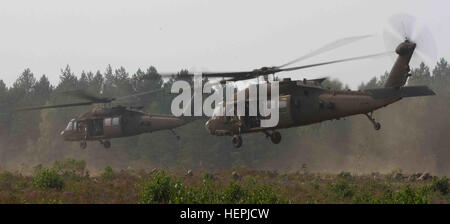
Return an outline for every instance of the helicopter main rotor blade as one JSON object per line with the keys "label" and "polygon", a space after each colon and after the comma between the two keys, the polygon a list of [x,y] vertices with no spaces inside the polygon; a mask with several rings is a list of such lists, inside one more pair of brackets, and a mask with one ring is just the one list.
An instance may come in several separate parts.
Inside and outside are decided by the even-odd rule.
{"label": "helicopter main rotor blade", "polygon": [[[356,36],[339,39],[333,42],[329,43],[322,47],[301,57],[295,59],[291,61],[280,66],[274,68],[281,68],[298,62],[305,59],[327,52],[332,50],[349,44],[372,36],[373,35],[364,35],[362,36]],[[240,80],[248,78],[252,76],[259,75],[264,75],[264,71],[256,70],[247,71],[229,72],[203,72],[202,75],[209,77],[232,77],[237,79],[235,80]],[[245,76],[243,77],[237,78],[240,76]],[[186,75],[191,75],[190,73]]]}
{"label": "helicopter main rotor blade", "polygon": [[98,97],[86,91],[81,89],[76,89],[78,90],[72,90],[61,92],[62,93],[66,95],[72,96],[91,101],[95,103],[108,103],[116,99],[113,98]]}
{"label": "helicopter main rotor blade", "polygon": [[377,57],[388,55],[394,53],[393,51],[388,51],[390,52],[386,52],[368,55],[355,57],[343,59],[336,60],[325,62],[318,63],[300,66],[293,67],[281,69],[277,70],[276,72],[292,71],[297,70],[314,67],[326,65],[330,64],[339,63],[350,61],[359,60]]}
{"label": "helicopter main rotor blade", "polygon": [[57,108],[70,107],[81,106],[90,105],[94,103],[95,102],[82,102],[78,103],[62,104],[43,106],[37,106],[29,107],[17,108],[10,111],[11,112],[17,112],[24,111],[37,110],[48,109]]}
{"label": "helicopter main rotor blade", "polygon": [[356,36],[339,39],[333,42],[327,44],[322,47],[303,56],[295,59],[282,65],[278,66],[278,68],[282,68],[287,66],[301,61],[314,56],[319,55],[321,54],[335,49],[363,39],[373,36],[374,35],[364,35],[362,36]]}
{"label": "helicopter main rotor blade", "polygon": [[165,90],[162,88],[160,89],[152,90],[139,93],[130,95],[128,95],[116,98],[115,100],[117,101],[128,100],[132,99],[133,100],[139,100],[141,96],[152,95],[156,93],[162,92]]}
{"label": "helicopter main rotor blade", "polygon": [[368,55],[349,58],[330,61],[306,65],[287,68],[270,68],[266,71],[262,70],[247,71],[241,72],[233,72],[203,73],[203,76],[212,77],[229,77],[233,79],[227,81],[237,81],[241,80],[254,78],[258,76],[265,75],[274,74],[279,72],[290,71],[320,66],[329,64],[340,63],[349,61],[360,60],[370,58],[378,57],[388,55],[394,53],[391,51],[380,53]]}

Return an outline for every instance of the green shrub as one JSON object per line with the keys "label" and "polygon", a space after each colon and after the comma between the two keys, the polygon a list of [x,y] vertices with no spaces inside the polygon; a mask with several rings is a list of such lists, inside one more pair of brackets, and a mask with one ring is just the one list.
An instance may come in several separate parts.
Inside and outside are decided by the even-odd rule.
{"label": "green shrub", "polygon": [[111,166],[106,166],[108,167],[105,167],[104,171],[101,175],[101,178],[105,180],[110,180],[114,178],[114,174],[113,170]]}
{"label": "green shrub", "polygon": [[209,173],[205,173],[203,176],[203,182],[211,182],[215,181],[215,178],[213,174]]}
{"label": "green shrub", "polygon": [[255,188],[249,191],[247,201],[246,199],[245,203],[254,204],[272,204],[287,203],[279,195],[275,193],[271,187],[267,185],[257,185]]}
{"label": "green shrub", "polygon": [[438,178],[434,177],[431,184],[431,189],[436,192],[440,192],[443,195],[447,195],[449,191],[449,181],[447,177]]}
{"label": "green shrub", "polygon": [[237,183],[233,181],[229,183],[229,185],[223,190],[222,197],[222,202],[227,204],[231,204],[244,203],[246,198],[248,197],[248,190],[243,188],[242,186]]}
{"label": "green shrub", "polygon": [[374,199],[373,203],[382,204],[427,204],[431,202],[430,197],[430,192],[429,188],[425,186],[423,187],[416,188],[412,188],[408,185],[403,189],[401,189],[395,192],[391,190],[387,191],[385,194],[378,197]]}
{"label": "green shrub", "polygon": [[157,172],[152,175],[150,179],[146,180],[141,186],[142,188],[142,192],[138,194],[138,202],[144,204],[167,203],[184,203],[189,200],[186,196],[186,189],[182,183],[178,180],[169,176],[163,172]]}
{"label": "green shrub", "polygon": [[333,193],[334,192],[337,195],[342,198],[350,198],[354,196],[355,192],[355,187],[347,180],[342,178],[338,178],[335,183],[329,183],[329,187]]}
{"label": "green shrub", "polygon": [[220,203],[221,201],[221,195],[219,190],[219,186],[214,182],[214,177],[210,174],[205,174],[203,178],[203,183],[199,186],[191,186],[188,192],[187,191],[188,195],[185,196],[187,203],[197,203],[201,204]]}
{"label": "green shrub", "polygon": [[10,172],[5,170],[1,170],[0,173],[0,188],[10,188],[14,179],[14,175]]}
{"label": "green shrub", "polygon": [[337,176],[341,178],[344,178],[348,179],[352,177],[350,172],[346,171],[341,171]]}
{"label": "green shrub", "polygon": [[46,168],[41,168],[37,170],[36,170],[35,174],[33,178],[33,183],[32,181],[33,186],[39,189],[49,189],[47,188],[61,189],[63,188],[65,184],[63,179],[55,170]]}
{"label": "green shrub", "polygon": [[12,179],[13,179],[13,174],[10,172],[6,170],[0,170],[0,182],[9,181]]}

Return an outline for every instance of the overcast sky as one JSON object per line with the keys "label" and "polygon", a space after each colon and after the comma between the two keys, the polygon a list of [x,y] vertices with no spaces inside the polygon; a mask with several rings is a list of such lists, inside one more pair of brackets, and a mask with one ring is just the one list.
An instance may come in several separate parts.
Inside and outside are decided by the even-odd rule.
{"label": "overcast sky", "polygon": [[[279,65],[305,54],[325,44],[340,38],[357,35],[374,34],[374,37],[323,55],[303,61],[298,65],[386,51],[381,33],[391,15],[402,13],[413,14],[421,25],[425,25],[431,30],[438,48],[438,57],[450,58],[450,1],[416,0],[407,1],[379,0],[373,1],[351,0],[272,1],[258,0],[150,0],[143,1],[81,0],[65,1],[61,0],[15,1],[0,0],[0,77],[9,87],[25,68],[30,68],[36,76],[47,75],[53,84],[58,83],[61,68],[68,64],[78,76],[82,70],[103,71],[109,63],[114,67],[123,66],[132,74],[140,67],[144,68],[153,65],[160,71],[177,71],[184,68],[194,70],[227,71],[247,70],[266,66]],[[298,79],[325,77],[338,78],[352,88],[376,75],[381,75],[392,66],[393,58],[385,57],[297,71],[289,74],[295,74]]]}

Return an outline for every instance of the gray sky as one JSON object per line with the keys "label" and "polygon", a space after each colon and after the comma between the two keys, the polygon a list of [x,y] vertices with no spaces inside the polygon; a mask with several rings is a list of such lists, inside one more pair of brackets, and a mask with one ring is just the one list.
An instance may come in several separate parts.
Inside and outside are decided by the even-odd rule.
{"label": "gray sky", "polygon": [[[391,15],[402,13],[412,14],[432,31],[438,50],[438,56],[450,59],[449,29],[450,19],[450,0],[413,0],[407,1],[380,0],[374,1],[350,0],[341,1],[335,0],[292,1],[240,0],[155,0],[149,1],[75,0],[71,1],[53,0],[28,1],[16,0],[1,0],[0,5],[0,77],[9,87],[25,68],[30,68],[36,76],[47,75],[53,84],[58,83],[61,68],[69,64],[77,75],[83,70],[104,71],[108,63],[114,67],[123,66],[132,74],[140,67],[145,68],[153,64],[159,71],[177,71],[183,68],[194,70],[230,71],[254,69],[263,66],[279,65],[298,57],[339,38],[358,35],[375,34],[374,37],[323,55],[309,59],[298,65],[386,51],[381,33]],[[298,78],[314,78],[326,76],[339,79],[354,89],[361,82],[382,74],[392,66],[393,58],[387,57],[327,66],[294,72]]]}

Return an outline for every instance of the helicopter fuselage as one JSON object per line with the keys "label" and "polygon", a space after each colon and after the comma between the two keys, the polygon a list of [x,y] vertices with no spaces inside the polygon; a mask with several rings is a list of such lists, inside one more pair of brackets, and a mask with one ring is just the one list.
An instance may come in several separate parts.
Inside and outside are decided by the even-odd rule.
{"label": "helicopter fuselage", "polygon": [[280,83],[279,110],[279,121],[277,125],[273,127],[260,127],[260,121],[261,117],[255,116],[214,116],[209,119],[205,126],[210,134],[221,136],[222,135],[239,135],[245,133],[256,132],[287,128],[312,124],[328,120],[338,119],[353,115],[362,114],[366,114],[397,101],[401,99],[401,96],[395,96],[387,98],[375,99],[369,92],[355,91],[342,91],[326,89],[319,86],[305,84],[301,81],[295,81],[285,80]]}
{"label": "helicopter fuselage", "polygon": [[164,115],[150,114],[137,110],[128,109],[124,107],[117,107],[109,108],[97,107],[91,111],[71,120],[67,126],[61,133],[65,141],[83,141],[106,140],[110,139],[137,135],[162,130],[172,129],[185,124],[186,120],[169,115]]}

